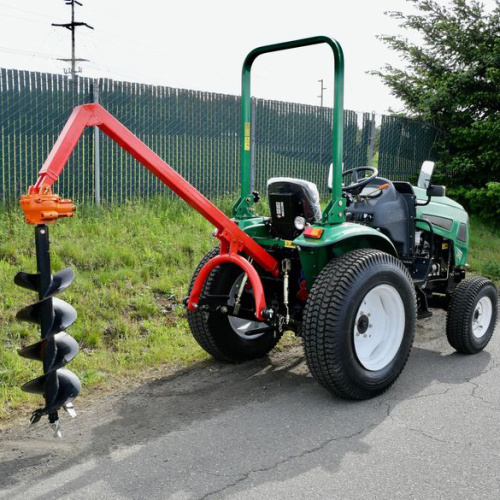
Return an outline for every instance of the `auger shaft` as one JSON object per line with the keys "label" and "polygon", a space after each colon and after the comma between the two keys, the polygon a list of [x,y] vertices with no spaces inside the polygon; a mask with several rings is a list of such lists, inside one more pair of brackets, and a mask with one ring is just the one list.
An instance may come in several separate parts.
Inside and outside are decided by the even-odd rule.
{"label": "auger shaft", "polygon": [[[40,317],[40,331],[42,340],[47,338],[51,332],[54,324],[54,314],[53,301],[52,297],[45,299],[52,283],[50,249],[49,228],[45,225],[39,225],[35,227],[35,238],[37,269],[39,276],[39,300],[43,302],[41,306]],[[53,356],[47,355],[43,357],[43,370],[45,374],[51,370],[53,362]],[[57,409],[49,413],[48,418],[51,425],[55,425],[59,418]],[[54,339],[46,341],[52,345],[46,347],[46,353],[55,352],[54,345]],[[57,376],[56,371],[52,371],[48,376],[50,378],[49,383],[57,383]]]}
{"label": "auger shaft", "polygon": [[[35,237],[36,255],[37,269],[39,276],[39,291],[38,289],[39,300],[42,301],[46,296],[52,281],[51,268],[50,251],[49,230],[47,226],[43,225],[39,225],[35,227]],[[42,339],[48,336],[52,327],[54,318],[52,297],[43,302],[41,313],[41,335]]]}

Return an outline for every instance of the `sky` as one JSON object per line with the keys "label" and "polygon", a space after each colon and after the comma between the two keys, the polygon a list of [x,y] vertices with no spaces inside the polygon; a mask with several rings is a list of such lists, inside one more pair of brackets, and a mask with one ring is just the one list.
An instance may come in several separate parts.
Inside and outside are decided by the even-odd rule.
{"label": "sky", "polygon": [[[91,60],[80,64],[83,76],[102,77],[189,89],[239,95],[241,66],[246,54],[257,46],[317,35],[328,35],[337,39],[345,51],[345,108],[360,111],[386,113],[389,109],[402,110],[402,104],[377,77],[366,73],[381,68],[387,63],[402,67],[400,58],[375,37],[381,34],[401,34],[415,40],[415,35],[402,31],[397,22],[383,13],[392,10],[410,12],[412,6],[404,0],[214,0],[206,1],[192,0],[168,1],[80,0],[83,6],[76,6],[76,20],[91,24],[95,29],[77,28],[77,57]],[[56,59],[70,57],[70,32],[63,28],[52,28],[51,23],[69,22],[71,9],[63,0],[0,0],[0,67],[62,73],[68,64]],[[325,45],[265,55],[256,60],[252,72],[252,92],[255,97],[319,105],[320,79],[325,80],[324,104],[330,106],[333,100],[333,64],[331,50]],[[486,5],[495,0],[485,0]]]}

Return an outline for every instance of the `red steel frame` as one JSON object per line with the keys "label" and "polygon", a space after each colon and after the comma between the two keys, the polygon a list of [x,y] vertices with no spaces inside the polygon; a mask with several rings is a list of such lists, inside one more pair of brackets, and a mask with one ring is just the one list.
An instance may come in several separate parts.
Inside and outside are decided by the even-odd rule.
{"label": "red steel frame", "polygon": [[217,266],[224,263],[232,263],[241,267],[248,276],[253,289],[256,309],[256,319],[263,320],[262,312],[266,306],[264,291],[261,280],[256,270],[248,260],[241,256],[241,251],[253,259],[263,269],[275,276],[279,276],[279,266],[277,261],[204,196],[99,104],[93,103],[76,107],[73,111],[40,171],[36,184],[30,190],[30,194],[42,193],[44,188],[49,187],[56,181],[67,162],[86,126],[97,126],[107,135],[117,143],[217,228],[217,237],[220,241],[221,253],[205,264],[194,283],[188,302],[188,309],[193,310],[197,308],[204,283],[212,270]]}

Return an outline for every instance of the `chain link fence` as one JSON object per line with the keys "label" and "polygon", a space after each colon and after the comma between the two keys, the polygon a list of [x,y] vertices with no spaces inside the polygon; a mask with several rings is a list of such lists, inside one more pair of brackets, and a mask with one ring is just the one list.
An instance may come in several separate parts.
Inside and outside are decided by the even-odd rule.
{"label": "chain link fence", "polygon": [[[163,159],[205,195],[213,195],[237,192],[239,183],[239,98],[232,96],[107,80],[100,80],[99,101],[102,105]],[[110,201],[123,201],[132,197],[146,197],[169,191],[163,184],[106,136],[100,134],[102,175],[101,179],[102,197]]]}
{"label": "chain link fence", "polygon": [[[87,79],[78,79],[74,83],[65,76],[24,71],[0,69],[0,201],[4,200],[17,199],[36,180],[37,172],[47,157],[73,107],[82,103],[92,101],[92,82]],[[75,150],[59,180],[58,187],[61,193],[66,193],[79,200],[93,199],[94,174],[92,130],[87,130]]]}
{"label": "chain link fence", "polygon": [[[234,96],[102,79],[94,80],[79,77],[74,81],[60,75],[0,69],[0,202],[17,199],[36,179],[38,172],[74,106],[89,102],[99,102],[161,157],[204,194],[211,197],[239,191],[240,121],[240,98]],[[322,195],[327,193],[326,179],[332,156],[332,113],[331,108],[258,99],[253,99],[253,177],[256,190],[264,193],[267,179],[273,176],[288,176],[304,178],[317,183]],[[169,195],[170,191],[147,170],[102,133],[87,129],[53,190],[80,202],[99,200],[118,202],[161,194]],[[379,165],[380,175],[397,180],[413,180],[423,160],[432,159],[438,132],[425,124],[403,118],[344,111],[344,169],[365,165]]]}
{"label": "chain link fence", "polygon": [[437,130],[430,125],[400,117],[382,115],[381,119],[378,152],[379,174],[392,180],[411,181],[416,181],[422,161],[434,159],[434,152],[435,144],[439,136]]}
{"label": "chain link fence", "polygon": [[[257,190],[265,191],[267,179],[276,176],[286,176],[303,178],[316,183],[322,195],[327,192],[327,182],[328,170],[333,157],[332,142],[332,108],[256,99],[253,107],[255,111],[255,177]],[[368,113],[358,113],[346,110],[344,114],[344,169],[369,164],[371,129],[376,127],[374,117]]]}

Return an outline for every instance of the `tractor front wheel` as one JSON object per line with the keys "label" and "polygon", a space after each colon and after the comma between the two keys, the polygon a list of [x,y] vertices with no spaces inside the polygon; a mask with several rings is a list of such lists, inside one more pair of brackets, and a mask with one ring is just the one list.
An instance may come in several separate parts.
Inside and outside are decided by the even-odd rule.
{"label": "tractor front wheel", "polygon": [[302,330],[306,358],[309,369],[318,382],[335,394],[348,399],[369,399],[382,393],[390,387],[402,372],[412,347],[416,318],[416,300],[414,287],[410,275],[401,262],[392,256],[378,250],[360,249],[348,253],[329,262],[320,273],[313,284],[305,309]]}
{"label": "tractor front wheel", "polygon": [[[188,322],[192,333],[195,339],[204,350],[218,360],[233,363],[238,363],[264,356],[272,350],[281,338],[281,334],[275,329],[262,322],[248,320],[217,312],[196,310],[187,312]],[[228,304],[234,305],[234,298],[237,294],[244,275],[240,267],[232,264],[223,264],[212,271],[204,285],[201,298],[206,294],[224,296],[229,296]],[[189,289],[190,294],[195,280],[205,263],[220,253],[218,245],[207,253],[201,261],[195,271]],[[253,304],[253,298],[251,290],[245,290],[242,299],[242,303]]]}
{"label": "tractor front wheel", "polygon": [[451,346],[461,353],[468,354],[474,354],[483,350],[489,342],[494,332],[498,311],[498,292],[494,284],[489,280],[478,276],[468,278],[459,283],[452,295],[447,315],[446,331],[448,340]]}

